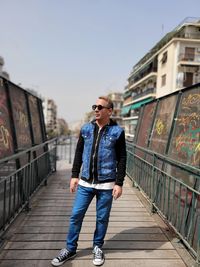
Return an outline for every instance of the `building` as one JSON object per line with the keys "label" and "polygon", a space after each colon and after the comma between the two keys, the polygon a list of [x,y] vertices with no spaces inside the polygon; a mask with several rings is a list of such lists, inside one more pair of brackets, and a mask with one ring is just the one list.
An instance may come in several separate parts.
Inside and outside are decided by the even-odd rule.
{"label": "building", "polygon": [[[111,93],[110,93],[106,96],[108,97],[112,100],[114,107],[113,112],[111,118],[117,122],[120,126],[123,126],[123,124],[121,112],[122,107],[123,103],[123,93],[117,92],[113,92]],[[86,112],[84,122],[88,122],[94,120],[94,111],[91,111],[87,113]]]}
{"label": "building", "polygon": [[137,124],[138,113],[141,105],[149,102],[156,98],[164,96],[191,85],[200,82],[200,18],[187,18],[172,31],[168,33],[134,66],[128,78],[128,84],[125,88],[124,95],[123,94],[124,99],[122,111],[124,125],[127,138],[132,139],[134,136],[135,128]]}
{"label": "building", "polygon": [[47,134],[49,138],[53,137],[57,135],[57,106],[54,101],[55,100],[49,99],[45,99],[43,103],[44,112],[44,116],[46,128]]}
{"label": "building", "polygon": [[112,100],[114,107],[113,111],[112,116],[111,118],[117,122],[120,126],[123,126],[121,111],[123,103],[123,93],[118,92],[114,92],[109,94],[108,93],[108,97]]}
{"label": "building", "polygon": [[68,135],[70,131],[69,132],[69,128],[67,122],[62,118],[58,118],[57,121],[57,128],[58,136],[60,136],[64,135],[64,136]]}
{"label": "building", "polygon": [[9,76],[8,72],[4,71],[3,68],[5,62],[4,61],[3,57],[0,56],[0,76],[3,76],[1,77],[8,79],[6,80],[10,80],[10,76]]}

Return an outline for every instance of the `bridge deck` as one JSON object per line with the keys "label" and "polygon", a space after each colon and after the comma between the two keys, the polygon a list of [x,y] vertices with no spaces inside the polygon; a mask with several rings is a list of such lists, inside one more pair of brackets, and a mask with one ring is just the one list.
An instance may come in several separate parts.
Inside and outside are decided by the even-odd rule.
{"label": "bridge deck", "polygon": [[[47,187],[42,187],[33,198],[31,204],[31,211],[28,213],[22,213],[6,234],[6,239],[0,253],[0,267],[17,267],[21,266],[28,267],[33,266],[42,267],[51,266],[50,261],[58,253],[61,248],[65,247],[65,241],[66,233],[68,229],[69,217],[73,199],[73,195],[69,193],[68,187],[70,175],[69,169],[61,161],[57,172],[49,178]],[[182,267],[186,266],[179,254],[169,239],[169,230],[166,225],[155,220],[155,216],[151,216],[140,197],[141,193],[136,189],[131,187],[130,183],[127,178],[125,184],[123,194],[121,198],[114,202],[104,248],[106,260],[104,266],[114,267],[124,266],[147,267]],[[92,239],[95,223],[95,202],[93,202],[86,215],[80,236],[77,257],[73,260],[65,263],[63,266],[79,267],[88,267],[93,266],[92,261]]]}

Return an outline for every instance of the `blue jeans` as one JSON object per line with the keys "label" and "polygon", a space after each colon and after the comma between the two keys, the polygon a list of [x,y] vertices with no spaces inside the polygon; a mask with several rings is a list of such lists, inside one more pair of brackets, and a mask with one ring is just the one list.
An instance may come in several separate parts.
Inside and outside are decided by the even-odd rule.
{"label": "blue jeans", "polygon": [[78,187],[74,204],[72,211],[72,214],[70,218],[70,222],[69,229],[66,242],[66,246],[69,251],[75,252],[77,248],[77,244],[82,225],[83,219],[88,208],[94,196],[96,196],[96,228],[94,233],[93,242],[93,247],[97,245],[100,249],[103,245],[108,225],[111,207],[113,198],[112,195],[112,190],[98,190],[93,188],[89,188],[78,185]]}

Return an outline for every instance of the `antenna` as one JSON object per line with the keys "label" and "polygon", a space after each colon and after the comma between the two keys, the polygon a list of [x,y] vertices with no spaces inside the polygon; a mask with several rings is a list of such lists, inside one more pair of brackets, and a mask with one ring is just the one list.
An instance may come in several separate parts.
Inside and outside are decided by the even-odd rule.
{"label": "antenna", "polygon": [[161,28],[162,26],[162,35],[164,35],[164,24],[162,24]]}

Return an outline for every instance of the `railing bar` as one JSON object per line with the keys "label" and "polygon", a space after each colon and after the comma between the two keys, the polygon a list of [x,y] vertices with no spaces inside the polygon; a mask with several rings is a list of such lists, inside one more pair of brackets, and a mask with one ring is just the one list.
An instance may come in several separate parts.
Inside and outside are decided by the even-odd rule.
{"label": "railing bar", "polygon": [[194,224],[195,218],[194,214],[195,206],[196,199],[195,198],[194,192],[192,192],[192,196],[190,210],[191,210],[190,221],[188,233],[188,241],[191,245],[192,239],[192,232],[194,229]]}
{"label": "railing bar", "polygon": [[6,184],[7,182],[8,181],[4,180],[4,190],[3,205],[3,229],[5,229],[6,217],[6,186],[7,188]]}
{"label": "railing bar", "polygon": [[168,179],[169,183],[168,181],[168,188],[169,186],[168,191],[168,215],[169,213],[168,218],[170,222],[171,220],[172,213],[171,210],[171,204],[170,206],[171,200],[171,177],[168,176],[169,180]]}
{"label": "railing bar", "polygon": [[167,205],[166,200],[166,182],[167,178],[166,180],[166,175],[163,176],[164,181],[163,194],[164,194],[163,203],[163,210],[166,215],[166,203]]}
{"label": "railing bar", "polygon": [[182,186],[180,183],[179,188],[179,195],[177,196],[178,198],[178,204],[177,219],[177,227],[175,227],[179,230],[177,231],[180,231],[180,224],[181,220],[180,219],[181,215],[181,211],[182,199]]}
{"label": "railing bar", "polygon": [[13,212],[12,216],[13,218],[16,210],[16,178],[14,174],[13,179],[14,184],[13,193]]}
{"label": "railing bar", "polygon": [[181,234],[182,232],[183,237],[186,237],[186,228],[187,214],[188,198],[188,190],[189,189],[185,188],[185,197],[184,204],[183,213],[182,228],[180,230]]}
{"label": "railing bar", "polygon": [[9,189],[8,204],[8,221],[10,219],[11,215],[11,196],[12,190],[11,192],[12,188],[12,176],[10,176],[9,183]]}

